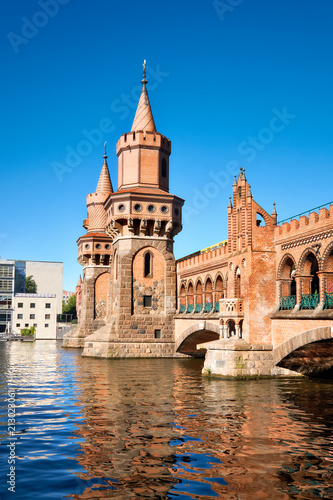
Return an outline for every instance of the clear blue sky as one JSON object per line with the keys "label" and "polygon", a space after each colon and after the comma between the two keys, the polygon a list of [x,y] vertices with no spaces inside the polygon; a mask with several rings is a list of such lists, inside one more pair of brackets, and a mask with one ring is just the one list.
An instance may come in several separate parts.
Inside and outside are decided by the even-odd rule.
{"label": "clear blue sky", "polygon": [[[333,156],[332,126],[333,116],[333,56],[333,3],[329,0],[316,2],[301,0],[222,0],[216,7],[212,1],[170,0],[166,3],[154,0],[119,2],[96,0],[12,0],[1,4],[1,137],[0,160],[1,185],[0,254],[2,258],[64,261],[64,289],[74,290],[81,268],[77,262],[76,238],[85,233],[81,222],[86,216],[85,196],[95,190],[103,159],[103,142],[107,139],[110,170],[114,187],[117,183],[116,142],[121,134],[130,130],[142,74],[142,61],[147,58],[150,99],[157,129],[172,140],[171,173],[171,191],[186,200],[183,232],[175,238],[176,259],[227,237],[227,206],[233,179],[229,162],[244,167],[255,199],[270,213],[276,201],[279,220],[333,200]],[[66,165],[68,150],[81,150],[70,170],[56,175],[53,167],[58,164]],[[101,133],[82,148],[85,133],[99,128]]]}

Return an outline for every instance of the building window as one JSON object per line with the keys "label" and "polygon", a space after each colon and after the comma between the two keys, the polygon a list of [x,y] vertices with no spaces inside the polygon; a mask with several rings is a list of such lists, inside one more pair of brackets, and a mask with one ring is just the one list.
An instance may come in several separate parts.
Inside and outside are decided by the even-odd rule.
{"label": "building window", "polygon": [[18,308],[23,308],[23,303],[18,303]]}
{"label": "building window", "polygon": [[20,324],[16,324],[16,327],[20,327]]}
{"label": "building window", "polygon": [[161,330],[159,329],[155,329],[154,335],[155,339],[160,339],[161,337]]}
{"label": "building window", "polygon": [[167,164],[165,159],[163,159],[162,162],[162,177],[165,178],[167,177]]}
{"label": "building window", "polygon": [[37,328],[37,324],[33,324],[33,326]]}
{"label": "building window", "polygon": [[18,314],[17,317],[17,319],[23,319],[23,314]]}
{"label": "building window", "polygon": [[49,324],[45,324],[45,328],[48,328],[49,326]]}
{"label": "building window", "polygon": [[51,303],[46,303],[45,306],[47,308],[51,308]]}
{"label": "building window", "polygon": [[151,261],[151,254],[148,252],[147,252],[144,257],[144,277],[151,277],[151,266],[152,262]]}
{"label": "building window", "polygon": [[30,319],[35,319],[35,314],[30,314]]}
{"label": "building window", "polygon": [[35,303],[30,303],[30,308],[35,308]]}
{"label": "building window", "polygon": [[152,305],[152,296],[145,295],[144,298],[144,307],[151,307]]}
{"label": "building window", "polygon": [[25,327],[29,327],[29,324],[25,324]]}
{"label": "building window", "polygon": [[45,314],[45,319],[50,319],[50,314]]}

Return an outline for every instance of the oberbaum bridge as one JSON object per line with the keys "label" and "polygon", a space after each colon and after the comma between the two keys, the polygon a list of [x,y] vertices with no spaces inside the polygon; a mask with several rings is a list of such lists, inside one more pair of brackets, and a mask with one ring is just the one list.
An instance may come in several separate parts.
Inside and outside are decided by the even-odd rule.
{"label": "oberbaum bridge", "polygon": [[333,204],[326,205],[278,224],[275,207],[270,215],[254,200],[243,169],[235,179],[228,207],[228,239],[212,247],[192,254],[176,261],[173,252],[173,239],[181,230],[183,199],[169,193],[169,157],[171,153],[171,141],[156,130],[146,87],[146,73],[144,64],[143,85],[131,131],[122,135],[117,143],[118,169],[118,190],[113,190],[108,168],[106,151],[96,191],[87,196],[87,217],[83,223],[86,233],[78,239],[78,259],[83,268],[83,279],[77,287],[78,326],[64,337],[63,347],[83,347],[83,356],[111,358],[205,356],[203,373],[228,377],[288,376],[331,376],[333,371]]}

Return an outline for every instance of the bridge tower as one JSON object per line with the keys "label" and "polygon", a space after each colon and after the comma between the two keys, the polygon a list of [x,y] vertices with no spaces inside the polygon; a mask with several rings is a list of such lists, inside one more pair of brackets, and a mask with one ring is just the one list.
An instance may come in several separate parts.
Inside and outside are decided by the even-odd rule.
{"label": "bridge tower", "polygon": [[169,157],[171,153],[171,141],[165,136],[157,132],[147,91],[146,68],[144,63],[142,89],[131,131],[122,135],[117,143],[118,169],[118,189],[114,192],[110,191],[103,203],[105,222],[104,238],[111,242],[112,254],[107,271],[109,275],[109,289],[110,301],[107,308],[105,325],[99,328],[85,339],[83,355],[109,357],[170,356],[174,355],[174,315],[176,311],[176,266],[173,251],[173,238],[181,229],[181,212],[184,201],[169,192]]}

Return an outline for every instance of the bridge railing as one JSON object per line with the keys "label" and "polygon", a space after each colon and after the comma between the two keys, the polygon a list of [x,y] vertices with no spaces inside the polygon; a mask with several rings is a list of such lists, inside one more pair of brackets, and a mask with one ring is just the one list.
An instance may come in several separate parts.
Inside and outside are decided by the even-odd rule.
{"label": "bridge railing", "polygon": [[314,309],[318,306],[319,300],[319,294],[304,294],[306,295],[301,295],[301,300],[300,309]]}
{"label": "bridge railing", "polygon": [[290,296],[282,296],[280,300],[280,310],[290,310],[294,308],[296,304],[296,296],[294,295]]}

